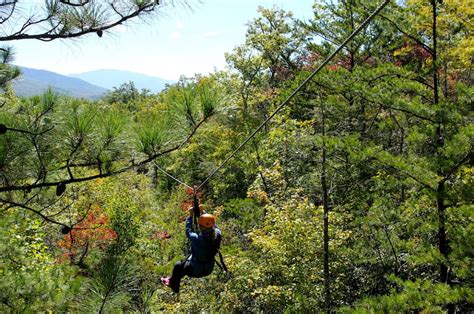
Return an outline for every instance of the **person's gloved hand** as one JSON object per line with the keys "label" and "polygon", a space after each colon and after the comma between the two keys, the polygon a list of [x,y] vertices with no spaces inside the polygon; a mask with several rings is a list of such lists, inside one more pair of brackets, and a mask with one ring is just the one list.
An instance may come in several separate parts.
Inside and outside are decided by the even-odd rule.
{"label": "person's gloved hand", "polygon": [[[194,209],[193,207],[189,207],[188,212],[189,212],[189,216],[194,216]],[[200,214],[205,214],[206,212],[202,209],[204,208],[200,207]]]}

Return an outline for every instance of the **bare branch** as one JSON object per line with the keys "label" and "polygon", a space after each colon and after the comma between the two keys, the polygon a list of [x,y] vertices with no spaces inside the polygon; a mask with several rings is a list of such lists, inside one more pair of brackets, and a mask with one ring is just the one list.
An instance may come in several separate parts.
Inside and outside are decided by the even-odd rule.
{"label": "bare branch", "polygon": [[405,76],[395,73],[385,73],[387,74],[382,74],[376,77],[369,80],[368,79],[368,84],[372,86],[373,86],[372,83],[374,83],[376,81],[386,77],[393,77],[402,78],[408,80],[417,82],[431,89],[435,89],[434,88],[432,85],[425,81],[421,78],[413,78]]}
{"label": "bare branch", "polygon": [[33,136],[37,136],[42,135],[54,129],[54,126],[53,126],[49,128],[37,133],[31,132],[26,130],[18,129],[14,128],[6,127],[7,130],[21,133],[28,134]]}
{"label": "bare branch", "polygon": [[[74,203],[74,201],[70,203],[61,208],[59,211],[53,214],[47,216],[51,218],[59,215],[66,211],[67,209],[71,208],[71,207]],[[77,225],[77,222],[76,223]]]}
{"label": "bare branch", "polygon": [[388,167],[399,172],[408,177],[412,179],[431,191],[435,191],[435,188],[430,185],[429,184],[422,181],[418,178],[413,175],[409,172],[391,165],[388,165],[386,164]]}
{"label": "bare branch", "polygon": [[117,10],[113,2],[109,5],[111,5],[111,7],[116,14],[120,16],[120,18],[124,18],[123,14]]}
{"label": "bare branch", "polygon": [[67,228],[71,228],[70,227],[49,217],[45,215],[40,211],[32,208],[24,204],[22,204],[15,202],[3,199],[0,199],[0,202],[7,204],[11,204],[12,206],[10,207],[19,207],[30,211],[41,217],[42,219],[51,223],[56,224]]}
{"label": "bare branch", "polygon": [[369,127],[366,132],[368,133],[372,128],[375,123],[376,119],[380,113],[383,107],[384,106],[379,106],[379,107],[371,122]]}
{"label": "bare branch", "polygon": [[81,7],[89,3],[91,1],[89,0],[79,0],[79,3],[74,3],[68,0],[60,0],[61,3],[68,5],[77,7]]}
{"label": "bare branch", "polygon": [[2,24],[9,20],[13,14],[15,10],[16,6],[17,0],[13,0],[11,1],[6,1],[0,4],[0,7],[7,6],[11,5],[12,6],[9,13],[5,18],[1,18],[0,24]]}
{"label": "bare branch", "polygon": [[[32,21],[32,17],[29,17],[28,19],[23,25],[20,29],[20,30],[13,34],[9,36],[11,37],[18,36],[24,33],[26,29],[27,29],[32,26],[35,25],[45,22],[52,18],[52,15],[49,15],[44,18],[36,21]],[[0,41],[2,41],[2,38],[4,37],[0,37]]]}

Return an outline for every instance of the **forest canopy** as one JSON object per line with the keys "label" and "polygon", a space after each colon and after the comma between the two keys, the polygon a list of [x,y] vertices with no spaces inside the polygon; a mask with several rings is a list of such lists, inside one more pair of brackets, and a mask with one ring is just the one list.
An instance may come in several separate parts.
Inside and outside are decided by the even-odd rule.
{"label": "forest canopy", "polygon": [[[245,40],[226,55],[228,70],[182,78],[157,94],[137,91],[131,83],[122,85],[98,101],[70,98],[50,90],[38,96],[19,98],[10,86],[19,73],[10,47],[3,46],[0,67],[0,292],[0,312],[277,312],[468,312],[474,310],[473,271],[474,240],[473,95],[473,7],[470,0],[392,1],[312,79],[301,85],[380,4],[366,0],[314,1],[312,18],[303,22],[282,9],[259,7],[258,17],[248,22]],[[0,3],[1,41],[65,39],[102,33],[127,20],[159,14],[159,1],[45,1],[44,15],[15,18],[20,0]],[[203,184],[197,194],[201,207],[216,216],[223,235],[222,251],[229,273],[217,269],[209,277],[198,279],[185,278],[179,298],[160,283],[159,277],[170,272],[174,263],[189,254],[183,223],[193,202],[193,187]],[[278,114],[262,125],[278,109]]]}

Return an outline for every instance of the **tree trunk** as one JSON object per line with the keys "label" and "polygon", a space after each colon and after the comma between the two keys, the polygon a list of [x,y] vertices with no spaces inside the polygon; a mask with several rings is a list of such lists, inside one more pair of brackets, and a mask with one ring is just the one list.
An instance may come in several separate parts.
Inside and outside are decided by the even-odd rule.
{"label": "tree trunk", "polygon": [[330,311],[330,284],[329,261],[329,251],[328,216],[329,212],[328,191],[326,179],[326,157],[325,134],[325,118],[324,105],[322,105],[322,157],[321,161],[322,165],[321,178],[321,185],[323,193],[323,210],[324,208],[323,221],[324,224],[323,229],[323,243],[324,260],[323,265],[324,271],[324,296],[325,310],[328,314]]}
{"label": "tree trunk", "polygon": [[[437,200],[436,198],[438,217],[438,245],[439,251],[443,257],[443,260],[440,264],[440,270],[439,277],[441,282],[448,283],[448,269],[446,262],[449,252],[449,246],[446,234],[446,220],[445,189],[444,180],[438,183],[437,190]],[[432,46],[433,54],[433,95],[434,105],[438,110],[439,100],[439,82],[438,69],[437,46],[437,0],[431,0],[432,7],[433,47]],[[442,121],[441,113],[438,116],[438,123],[436,131],[436,137],[437,155],[439,150],[444,144],[441,125]],[[443,172],[440,165],[439,173],[441,176]]]}
{"label": "tree trunk", "polygon": [[[437,198],[438,220],[439,224],[438,229],[438,234],[439,250],[444,259],[447,259],[449,251],[449,247],[448,242],[446,236],[446,228],[445,230],[446,222],[446,216],[445,212],[446,208],[444,201],[444,190],[445,192],[444,182],[439,182],[437,189]],[[445,262],[446,261],[442,261],[440,267],[440,281],[443,283],[448,283],[448,268]]]}

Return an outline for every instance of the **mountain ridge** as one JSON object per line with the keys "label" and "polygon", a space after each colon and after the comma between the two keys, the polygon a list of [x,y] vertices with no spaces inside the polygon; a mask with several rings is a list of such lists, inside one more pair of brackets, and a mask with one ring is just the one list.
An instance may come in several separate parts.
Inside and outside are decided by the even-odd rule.
{"label": "mountain ridge", "polygon": [[177,81],[168,80],[155,77],[136,72],[111,69],[103,69],[74,74],[66,75],[43,69],[37,69],[19,66],[22,72],[21,76],[12,83],[13,88],[18,96],[25,97],[42,94],[48,87],[61,94],[64,94],[76,98],[84,98],[92,100],[98,100],[114,88],[132,81],[137,89],[145,89],[149,90],[153,93],[157,93],[164,89],[166,85],[175,83]]}
{"label": "mountain ridge", "polygon": [[147,89],[154,93],[158,93],[165,88],[167,84],[171,84],[176,83],[176,81],[164,79],[157,77],[131,71],[111,69],[100,69],[79,73],[69,74],[69,76],[81,79],[92,84],[103,88],[110,89],[114,87],[118,87],[124,83],[133,82],[136,88],[141,89]]}
{"label": "mountain ridge", "polygon": [[78,78],[71,77],[54,72],[42,69],[37,69],[19,66],[21,73],[19,78],[15,79],[12,83],[13,88],[18,96],[23,97],[27,97],[41,94],[50,87],[55,91],[75,98],[98,99],[107,93],[107,89],[94,85]]}

